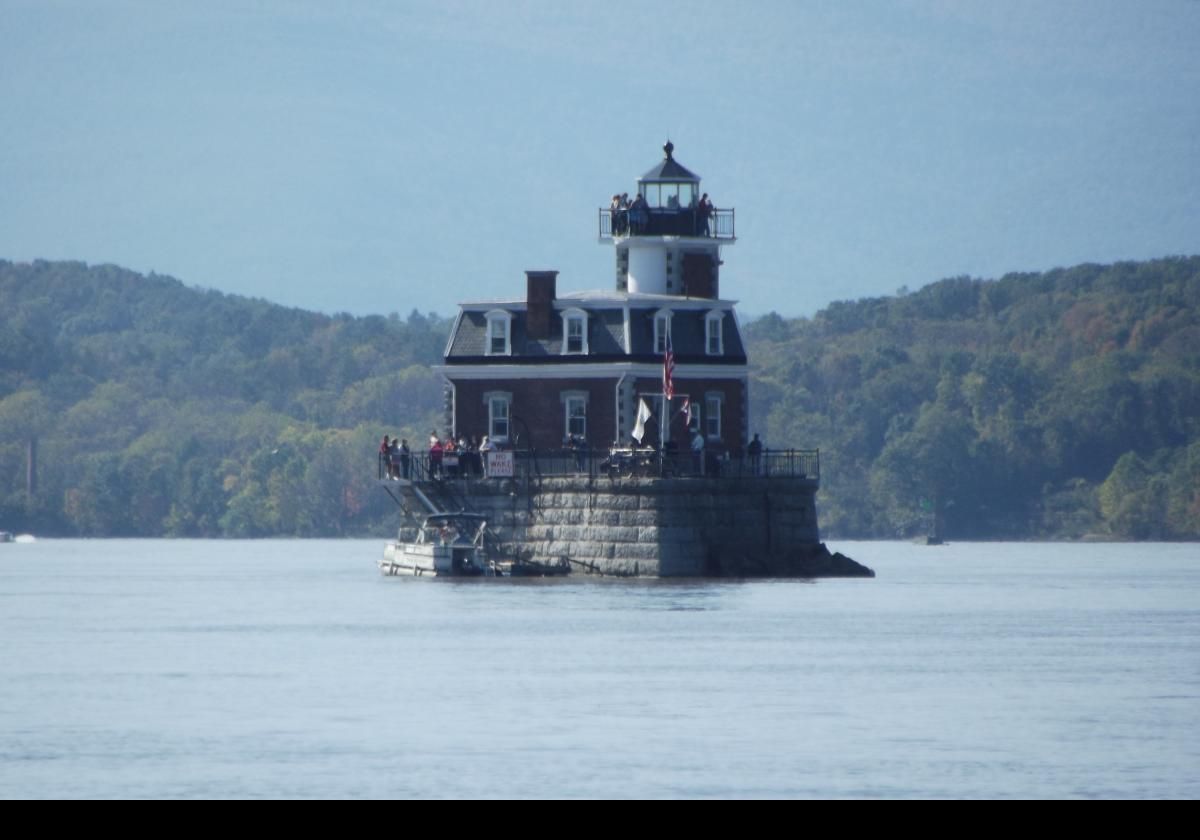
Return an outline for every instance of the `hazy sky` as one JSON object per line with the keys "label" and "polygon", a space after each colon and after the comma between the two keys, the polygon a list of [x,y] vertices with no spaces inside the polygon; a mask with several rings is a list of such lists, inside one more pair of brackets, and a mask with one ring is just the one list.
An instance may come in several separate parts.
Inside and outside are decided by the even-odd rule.
{"label": "hazy sky", "polygon": [[75,259],[173,275],[185,282],[313,309],[364,314],[418,309],[450,314],[459,300],[522,295],[525,269],[559,269],[562,291],[613,286],[612,248],[596,243],[597,209],[657,162],[667,136],[719,207],[736,207],[739,242],[725,251],[722,290],[750,313],[809,314],[833,300],[881,294],[961,274],[984,277],[1081,263],[1200,253],[1200,3],[1187,0],[927,2],[430,2],[71,2],[0,0],[0,259]]}

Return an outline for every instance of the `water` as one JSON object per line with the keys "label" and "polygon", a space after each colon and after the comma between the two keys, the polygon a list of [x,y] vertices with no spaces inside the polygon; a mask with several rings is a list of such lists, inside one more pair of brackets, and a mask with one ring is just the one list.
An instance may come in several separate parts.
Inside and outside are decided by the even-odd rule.
{"label": "water", "polygon": [[809,582],[435,581],[383,578],[375,571],[381,541],[44,541],[0,547],[0,797],[1200,797],[1200,553],[1194,545],[960,544],[937,548],[895,543],[835,543],[830,546],[876,568],[878,579]]}

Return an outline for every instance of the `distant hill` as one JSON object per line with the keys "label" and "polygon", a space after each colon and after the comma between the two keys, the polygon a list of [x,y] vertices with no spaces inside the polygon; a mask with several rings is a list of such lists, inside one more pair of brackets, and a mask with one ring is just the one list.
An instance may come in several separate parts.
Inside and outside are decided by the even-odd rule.
{"label": "distant hill", "polygon": [[822,448],[821,522],[827,535],[881,537],[924,533],[937,515],[950,538],[1112,537],[1154,539],[1200,539],[1200,256],[1108,265],[1087,265],[1035,274],[1011,274],[993,282],[961,277],[936,282],[915,293],[834,304],[810,319],[761,318],[749,326],[754,424],[772,440]]}
{"label": "distant hill", "polygon": [[[821,518],[827,537],[895,537],[924,533],[937,517],[949,538],[1200,538],[1200,257],[1009,275],[995,282],[958,277],[892,297],[833,304],[810,319],[759,318],[747,326],[752,370],[752,422],[770,446],[819,447],[822,451]],[[434,315],[326,316],[184,285],[170,278],[72,262],[0,263],[0,527],[43,534],[225,536],[384,534],[394,529],[395,511],[374,486],[374,452],[385,431],[421,441],[443,416],[442,384],[428,367],[440,360],[451,320]],[[26,494],[26,453],[35,438],[39,464],[35,493]]]}
{"label": "distant hill", "polygon": [[[415,437],[441,422],[442,385],[427,367],[439,360],[450,322],[433,315],[331,317],[187,286],[171,278],[73,262],[0,263],[0,527],[43,533],[102,535],[309,535],[391,531],[394,514],[373,485],[375,450],[384,431]],[[36,434],[38,449],[37,493],[27,498],[25,464],[27,440]]]}

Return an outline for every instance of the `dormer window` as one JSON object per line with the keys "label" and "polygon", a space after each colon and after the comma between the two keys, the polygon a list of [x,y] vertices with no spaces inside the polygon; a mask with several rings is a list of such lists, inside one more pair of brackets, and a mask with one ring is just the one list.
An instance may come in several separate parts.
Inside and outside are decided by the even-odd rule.
{"label": "dormer window", "polygon": [[672,313],[670,309],[663,309],[654,314],[654,348],[656,354],[665,354],[670,336]]}
{"label": "dormer window", "polygon": [[723,355],[723,323],[724,313],[720,311],[712,311],[707,314],[705,319],[706,349],[706,354],[716,356]]}
{"label": "dormer window", "polygon": [[495,310],[488,313],[486,317],[487,322],[486,355],[511,355],[511,327],[512,315],[508,311]]}
{"label": "dormer window", "polygon": [[587,313],[579,309],[571,309],[564,312],[562,316],[563,322],[563,337],[562,354],[586,355],[588,351],[587,330]]}

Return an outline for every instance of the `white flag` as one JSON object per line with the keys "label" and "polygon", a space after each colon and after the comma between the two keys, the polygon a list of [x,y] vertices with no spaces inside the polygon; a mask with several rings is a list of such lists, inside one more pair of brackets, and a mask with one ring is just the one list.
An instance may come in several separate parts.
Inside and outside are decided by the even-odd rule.
{"label": "white flag", "polygon": [[640,444],[643,439],[645,431],[645,423],[652,417],[652,412],[644,399],[639,399],[639,404],[637,417],[635,426],[632,433],[633,438]]}

